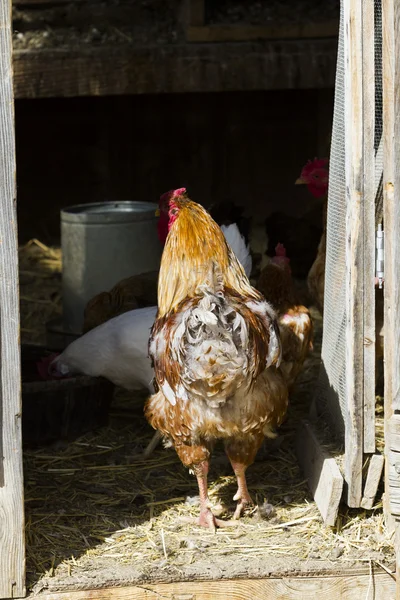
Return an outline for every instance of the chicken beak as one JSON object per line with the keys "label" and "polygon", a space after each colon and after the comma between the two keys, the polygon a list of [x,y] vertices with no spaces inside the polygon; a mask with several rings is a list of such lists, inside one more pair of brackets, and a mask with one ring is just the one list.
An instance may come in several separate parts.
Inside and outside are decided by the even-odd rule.
{"label": "chicken beak", "polygon": [[306,182],[303,178],[299,177],[295,182],[295,186],[296,185],[306,184]]}
{"label": "chicken beak", "polygon": [[158,207],[155,212],[155,216],[158,217],[160,216],[160,210]]}

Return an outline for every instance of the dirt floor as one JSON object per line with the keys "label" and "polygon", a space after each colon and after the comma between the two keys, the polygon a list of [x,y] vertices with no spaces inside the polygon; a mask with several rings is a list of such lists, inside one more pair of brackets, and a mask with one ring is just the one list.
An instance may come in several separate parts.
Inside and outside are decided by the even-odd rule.
{"label": "dirt floor", "polygon": [[[307,413],[318,373],[321,338],[321,317],[313,310],[316,331],[315,350],[309,358],[291,401],[289,414],[277,440],[267,442],[248,472],[249,489],[257,503],[256,509],[235,527],[218,531],[215,535],[186,522],[187,517],[198,515],[197,487],[195,480],[180,463],[174,451],[159,447],[146,462],[141,455],[153,433],[143,417],[144,395],[116,391],[109,426],[70,442],[61,441],[52,446],[33,449],[25,448],[24,459],[28,585],[33,591],[94,588],[118,584],[276,575],[305,573],[336,572],[374,564],[376,568],[392,569],[394,557],[392,540],[385,529],[380,498],[372,511],[341,509],[337,525],[333,528],[324,527],[294,455],[294,441],[298,420]],[[22,326],[24,340],[44,343],[46,321],[60,312],[60,251],[33,242],[20,250]],[[210,475],[211,498],[213,503],[221,502],[224,508],[223,518],[229,519],[233,514],[235,483],[230,466],[221,450],[214,453]]]}
{"label": "dirt floor", "polygon": [[[188,3],[184,0],[143,0],[139,2],[128,0],[110,0],[104,1],[89,0],[51,6],[24,6],[22,1],[15,4],[13,11],[14,50],[61,48],[75,49],[103,45],[127,45],[146,46],[178,44],[185,43],[185,32],[188,19]],[[339,0],[294,0],[261,2],[253,0],[246,2],[241,1],[229,2],[223,1],[206,3],[206,24],[278,25],[277,26],[300,23],[314,23],[339,18]]]}

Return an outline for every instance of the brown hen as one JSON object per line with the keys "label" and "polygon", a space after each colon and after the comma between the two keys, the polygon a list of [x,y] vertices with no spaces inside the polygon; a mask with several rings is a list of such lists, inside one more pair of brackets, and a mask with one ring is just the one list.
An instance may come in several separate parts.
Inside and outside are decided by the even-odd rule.
{"label": "brown hen", "polygon": [[262,271],[257,283],[257,288],[271,303],[277,312],[282,346],[282,357],[281,368],[290,390],[301,371],[305,360],[312,347],[313,331],[311,316],[308,309],[298,303],[289,265],[290,261],[282,244],[278,244],[275,250],[276,255]]}
{"label": "brown hen", "polygon": [[131,277],[121,280],[108,292],[103,292],[97,295],[88,302],[84,311],[84,315],[83,334],[119,315],[134,309],[150,306],[155,306],[157,303],[157,287],[158,271],[131,276]]}

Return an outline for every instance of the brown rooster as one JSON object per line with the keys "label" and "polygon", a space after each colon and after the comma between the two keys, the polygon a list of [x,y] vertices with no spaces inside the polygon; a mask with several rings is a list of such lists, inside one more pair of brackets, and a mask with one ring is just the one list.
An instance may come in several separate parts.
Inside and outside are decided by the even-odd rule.
{"label": "brown rooster", "polygon": [[84,315],[83,334],[117,316],[126,312],[139,308],[156,305],[157,301],[157,287],[158,271],[131,276],[120,281],[108,292],[103,292],[97,295],[88,302],[84,311]]}
{"label": "brown rooster", "polygon": [[225,240],[222,231],[203,207],[189,200],[185,188],[169,192],[169,232],[161,262],[158,291],[158,311],[149,342],[150,355],[153,361],[158,392],[146,402],[145,413],[151,425],[160,431],[167,443],[173,444],[183,464],[193,470],[197,478],[200,496],[200,514],[197,524],[213,529],[228,524],[216,518],[209,507],[207,480],[211,451],[216,440],[223,439],[226,451],[237,479],[238,490],[233,499],[238,501],[234,517],[239,518],[246,507],[252,504],[245,477],[246,468],[252,464],[265,436],[274,436],[272,429],[281,422],[287,410],[288,392],[279,365],[281,352],[278,328],[273,310],[258,291],[251,287],[243,269]]}
{"label": "brown rooster", "polygon": [[279,243],[275,249],[276,255],[262,271],[257,283],[257,288],[271,303],[277,312],[282,346],[282,356],[281,369],[287,382],[289,389],[291,389],[302,368],[309,351],[312,347],[313,327],[310,313],[306,307],[298,304],[290,270],[290,260],[286,255],[286,251],[283,245]]}

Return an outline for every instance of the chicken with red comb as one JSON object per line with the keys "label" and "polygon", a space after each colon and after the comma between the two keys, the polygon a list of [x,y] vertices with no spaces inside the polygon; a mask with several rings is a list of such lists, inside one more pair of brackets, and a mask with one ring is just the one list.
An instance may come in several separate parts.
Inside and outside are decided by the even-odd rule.
{"label": "chicken with red comb", "polygon": [[308,161],[301,171],[300,177],[296,180],[295,184],[302,184],[306,185],[311,194],[315,197],[324,199],[322,218],[322,223],[323,229],[317,250],[316,256],[309,270],[307,277],[307,284],[309,292],[319,311],[323,314],[325,275],[326,245],[327,198],[329,178],[329,163],[328,159],[320,159],[316,158],[312,161]]}
{"label": "chicken with red comb", "polygon": [[296,185],[305,184],[312,195],[318,199],[327,195],[329,179],[329,172],[328,170],[329,160],[325,158],[321,159],[316,158],[313,160],[309,160],[303,168],[299,177],[295,182]]}

